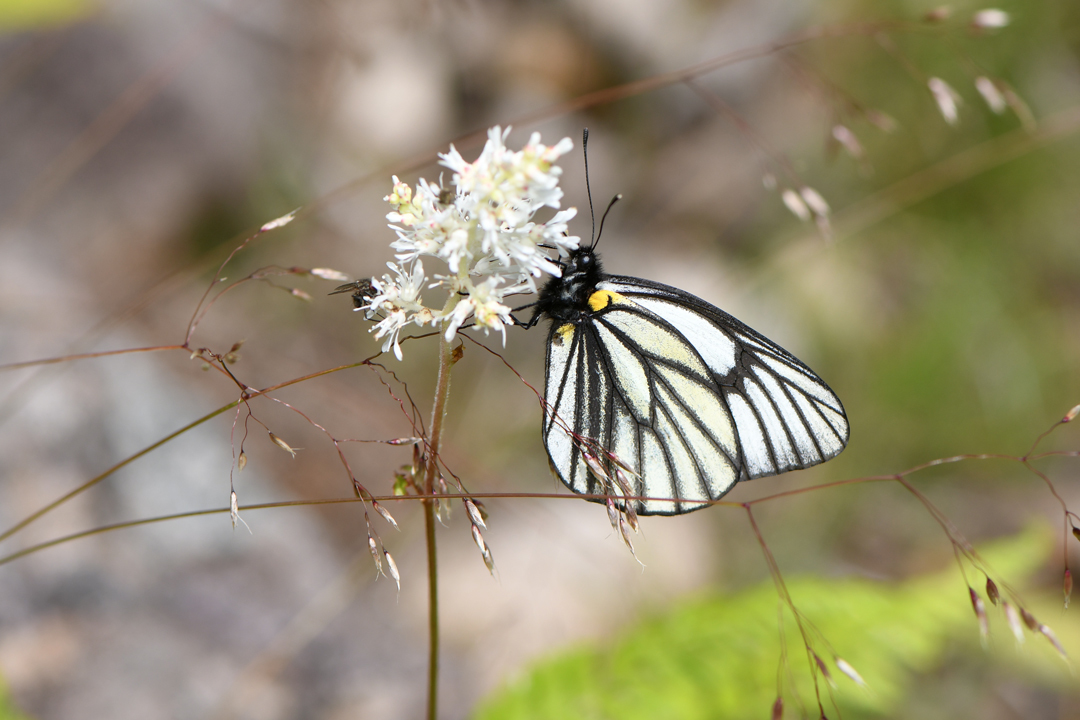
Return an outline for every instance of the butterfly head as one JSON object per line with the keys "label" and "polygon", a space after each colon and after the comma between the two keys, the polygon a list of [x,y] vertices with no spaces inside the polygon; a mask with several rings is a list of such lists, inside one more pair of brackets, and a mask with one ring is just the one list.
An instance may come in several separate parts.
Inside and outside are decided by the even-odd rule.
{"label": "butterfly head", "polygon": [[573,321],[589,310],[588,300],[604,277],[600,261],[592,246],[578,248],[571,252],[563,267],[561,276],[550,279],[541,291],[537,307],[539,312],[557,322]]}

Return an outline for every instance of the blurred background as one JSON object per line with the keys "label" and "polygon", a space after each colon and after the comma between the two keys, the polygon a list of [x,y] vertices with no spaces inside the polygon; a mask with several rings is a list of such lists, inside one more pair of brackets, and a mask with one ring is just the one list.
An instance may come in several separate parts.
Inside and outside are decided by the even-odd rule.
{"label": "blurred background", "polygon": [[[970,27],[979,4],[959,3],[938,23],[923,20],[937,4],[913,0],[456,2],[3,0],[0,16],[0,364],[76,353],[183,343],[188,321],[224,257],[263,223],[303,206],[302,219],[253,241],[223,272],[232,281],[265,266],[330,267],[359,278],[382,272],[393,236],[384,219],[392,172],[408,182],[440,176],[435,156],[454,142],[468,160],[478,155],[487,126],[513,124],[508,146],[520,147],[534,130],[550,145],[589,126],[591,186],[598,205],[620,192],[601,245],[607,270],[677,285],[722,307],[807,361],[846,403],[852,442],[839,459],[814,469],[737,486],[728,499],[741,501],[834,480],[889,473],[960,452],[1023,455],[1080,397],[1080,6],[1066,0],[998,3],[1012,20],[1004,29]],[[356,503],[250,511],[234,531],[226,514],[152,524],[82,538],[0,565],[0,672],[13,718],[415,718],[422,713],[426,667],[426,590],[422,516],[416,502],[388,503],[402,530],[372,520],[401,572],[401,589],[377,576],[367,551],[363,512]],[[573,500],[490,500],[486,535],[498,572],[487,574],[460,506],[439,531],[444,639],[441,717],[468,718],[481,701],[567,648],[605,647],[693,598],[736,596],[770,582],[767,567],[743,511],[729,507],[643,521],[636,562],[609,528],[603,507]],[[236,386],[181,349],[11,369],[0,374],[0,527],[2,531],[138,451],[236,398]],[[785,576],[898,582],[955,569],[952,545],[920,502],[894,483],[870,483],[803,494],[758,505],[758,522]],[[962,585],[950,602],[964,614],[921,664],[901,668],[889,705],[849,712],[852,717],[1075,718],[1079,692],[1065,665],[1035,662],[1051,648],[1032,637],[1019,658],[1000,622],[989,654],[979,647],[977,625]],[[243,339],[234,375],[260,388],[369,357],[379,349],[346,296],[326,296],[335,284],[306,275],[243,284],[211,307],[191,343],[223,354]],[[166,443],[3,541],[2,557],[52,538],[129,520],[225,506],[244,419],[227,412]],[[1063,551],[1061,509],[1041,479],[1013,459],[940,466],[910,478],[974,543],[1010,536],[1033,524],[1053,529],[1014,578],[1075,658],[1080,655],[1080,622],[1059,610]],[[444,459],[474,492],[562,492],[546,466],[537,398],[496,358],[467,343],[453,376]],[[232,474],[240,503],[350,497],[350,482],[329,439],[288,408],[264,399],[252,404],[257,418],[298,452],[293,459],[250,421],[246,470]],[[413,434],[381,374],[358,367],[284,388],[277,395],[340,438],[389,439]],[[389,495],[395,469],[412,461],[409,447],[349,443],[344,452],[369,491]],[[407,342],[404,362],[384,357],[426,416],[434,383],[435,343]],[[544,329],[485,339],[534,387],[542,387]],[[695,77],[619,97],[592,94],[740,51],[747,57]],[[577,151],[563,160],[565,204],[580,209],[572,231],[589,237],[584,171]],[[795,216],[780,193],[806,184],[832,206],[828,229]],[[1034,461],[1071,506],[1080,506],[1075,457]],[[1077,449],[1074,424],[1053,433],[1041,449]],[[955,88],[958,118],[946,122],[949,92],[930,93],[930,77]],[[975,89],[978,76],[997,81],[998,114]],[[784,48],[769,45],[817,26],[831,27]],[[871,651],[881,639],[854,635],[841,640]],[[745,714],[764,718],[774,690]],[[805,657],[792,649],[791,671],[806,675]]]}

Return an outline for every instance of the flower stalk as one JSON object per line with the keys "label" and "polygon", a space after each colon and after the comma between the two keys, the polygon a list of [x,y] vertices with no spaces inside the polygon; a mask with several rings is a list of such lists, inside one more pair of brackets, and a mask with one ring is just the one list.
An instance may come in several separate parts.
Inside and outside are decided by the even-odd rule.
{"label": "flower stalk", "polygon": [[432,412],[431,430],[428,442],[428,455],[425,471],[423,489],[428,498],[423,501],[425,521],[429,591],[429,646],[427,720],[436,720],[438,703],[439,649],[440,644],[439,629],[437,556],[436,537],[436,514],[437,502],[433,497],[436,477],[438,469],[438,456],[449,389],[450,370],[452,365],[451,342],[444,335],[440,337],[438,376]]}

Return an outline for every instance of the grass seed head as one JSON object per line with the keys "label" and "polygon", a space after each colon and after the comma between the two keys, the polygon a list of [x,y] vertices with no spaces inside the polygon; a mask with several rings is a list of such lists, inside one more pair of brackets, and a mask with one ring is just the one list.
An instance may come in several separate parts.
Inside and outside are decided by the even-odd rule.
{"label": "grass seed head", "polygon": [[859,673],[846,661],[838,657],[835,661],[837,668],[859,686],[862,687],[866,687],[866,683]]}
{"label": "grass seed head", "polygon": [[1002,605],[1006,616],[1007,621],[1014,635],[1018,644],[1023,644],[1024,640],[1024,636],[1020,618],[1015,607],[1006,601],[1003,601]]}
{"label": "grass seed head", "polygon": [[972,28],[980,31],[998,29],[1008,26],[1010,22],[1010,17],[1008,13],[1002,10],[990,8],[977,11],[973,17],[971,23]]}
{"label": "grass seed head", "polygon": [[290,454],[294,459],[296,455],[296,451],[283,440],[272,432],[267,431],[272,442],[276,445]]}
{"label": "grass seed head", "polygon": [[1047,626],[1043,624],[1039,624],[1037,630],[1041,634],[1048,640],[1066,662],[1069,661],[1068,655],[1061,644],[1056,637],[1052,630]]}
{"label": "grass seed head", "polygon": [[486,529],[486,525],[482,513],[471,498],[465,498],[463,501],[470,519],[473,524]]}
{"label": "grass seed head", "polygon": [[369,550],[374,560],[377,569],[377,573],[380,575],[384,574],[383,569],[382,557],[379,548],[378,543],[374,537],[369,533],[368,540]]}
{"label": "grass seed head", "polygon": [[989,634],[988,620],[985,609],[985,605],[982,599],[974,589],[969,587],[969,594],[979,625],[980,635],[984,644]]}
{"label": "grass seed head", "polygon": [[395,580],[398,589],[400,592],[401,585],[399,572],[396,563],[389,552],[384,550],[383,553],[384,554],[391,577]]}
{"label": "grass seed head", "polygon": [[1000,91],[994,81],[985,76],[978,76],[974,83],[977,90],[983,98],[992,112],[999,115],[1005,112],[1008,106],[1004,96]]}
{"label": "grass seed head", "polygon": [[385,508],[376,501],[372,501],[374,509],[390,524],[396,529],[401,530],[397,522]]}

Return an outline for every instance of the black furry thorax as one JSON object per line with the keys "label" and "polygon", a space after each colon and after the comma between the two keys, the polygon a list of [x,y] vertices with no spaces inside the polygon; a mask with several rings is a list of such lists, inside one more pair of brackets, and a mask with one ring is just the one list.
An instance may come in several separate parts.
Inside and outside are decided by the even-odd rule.
{"label": "black furry thorax", "polygon": [[604,277],[599,257],[591,246],[579,248],[571,252],[563,268],[562,275],[549,280],[541,290],[536,306],[538,315],[543,315],[557,322],[573,322],[589,312],[588,300]]}

